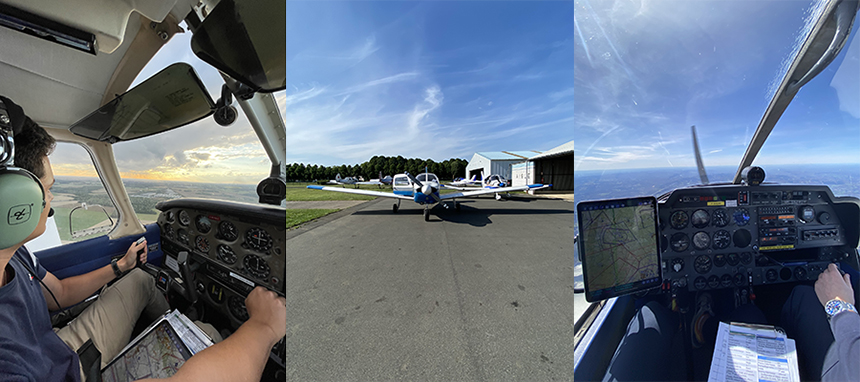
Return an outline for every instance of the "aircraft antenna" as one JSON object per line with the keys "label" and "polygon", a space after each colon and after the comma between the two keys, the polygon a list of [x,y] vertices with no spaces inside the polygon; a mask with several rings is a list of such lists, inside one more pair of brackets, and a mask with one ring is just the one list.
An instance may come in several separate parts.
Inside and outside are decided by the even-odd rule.
{"label": "aircraft antenna", "polygon": [[698,143],[695,125],[692,125],[691,127],[694,152],[697,166],[700,178],[703,185],[708,185],[709,181],[703,163]]}

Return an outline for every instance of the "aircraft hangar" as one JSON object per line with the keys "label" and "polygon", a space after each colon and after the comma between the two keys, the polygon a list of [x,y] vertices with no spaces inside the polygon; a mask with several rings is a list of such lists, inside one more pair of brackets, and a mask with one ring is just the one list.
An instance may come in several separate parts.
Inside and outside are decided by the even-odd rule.
{"label": "aircraft hangar", "polygon": [[511,179],[512,175],[511,166],[524,161],[531,157],[541,153],[540,151],[501,151],[499,152],[479,152],[475,153],[466,168],[466,174],[468,179],[475,175],[480,180],[482,170],[485,176],[489,176],[495,174],[503,176],[507,179]]}
{"label": "aircraft hangar", "polygon": [[574,140],[566,143],[539,154],[531,157],[526,161],[519,163],[513,165],[511,181],[513,186],[537,183],[548,184],[553,184],[552,191],[573,191],[574,187]]}

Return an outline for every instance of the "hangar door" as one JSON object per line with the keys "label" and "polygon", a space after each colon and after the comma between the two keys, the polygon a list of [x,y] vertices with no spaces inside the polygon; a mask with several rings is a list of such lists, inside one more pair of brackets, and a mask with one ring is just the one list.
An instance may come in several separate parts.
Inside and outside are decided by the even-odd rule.
{"label": "hangar door", "polygon": [[544,159],[539,159],[534,161],[534,172],[535,182],[545,184],[553,184],[552,190],[567,191],[573,191],[574,187],[574,156],[571,154],[562,156]]}

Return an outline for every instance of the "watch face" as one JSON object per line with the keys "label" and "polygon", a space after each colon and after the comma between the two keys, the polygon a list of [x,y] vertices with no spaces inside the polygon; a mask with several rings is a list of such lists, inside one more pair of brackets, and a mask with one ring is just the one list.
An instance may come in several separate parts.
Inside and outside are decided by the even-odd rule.
{"label": "watch face", "polygon": [[828,316],[832,316],[840,312],[847,310],[856,311],[849,303],[839,300],[834,299],[829,301],[825,304],[825,310]]}

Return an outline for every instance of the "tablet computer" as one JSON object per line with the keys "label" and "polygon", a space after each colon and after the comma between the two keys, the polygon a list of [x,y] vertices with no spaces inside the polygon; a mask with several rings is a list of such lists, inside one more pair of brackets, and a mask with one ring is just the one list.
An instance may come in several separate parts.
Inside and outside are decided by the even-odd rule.
{"label": "tablet computer", "polygon": [[660,266],[657,203],[655,197],[643,197],[580,202],[577,206],[578,225],[580,232],[578,245],[582,264],[586,301],[592,302],[655,288],[662,284],[662,270]]}
{"label": "tablet computer", "polygon": [[165,319],[159,322],[155,327],[123,351],[102,370],[102,382],[120,382],[133,381],[145,378],[164,378],[172,376],[192,355],[191,351],[186,346],[169,321]]}

